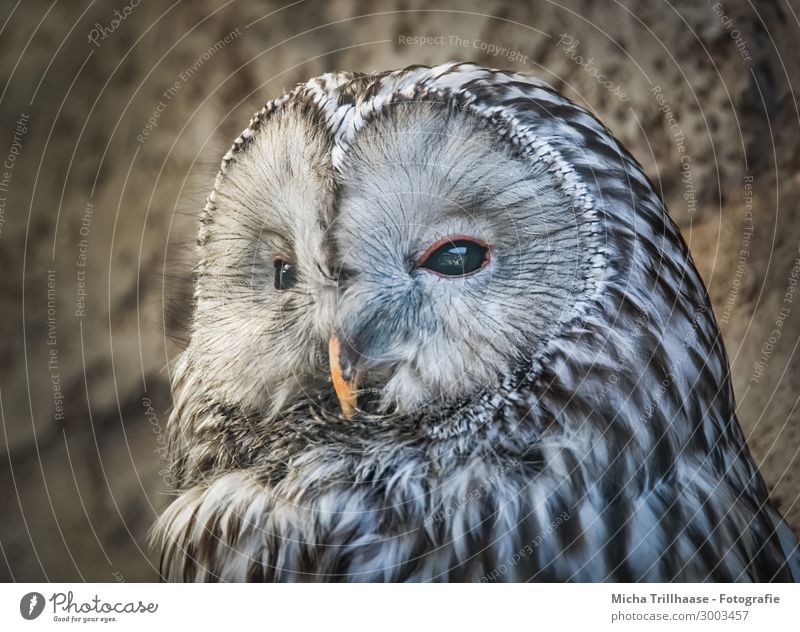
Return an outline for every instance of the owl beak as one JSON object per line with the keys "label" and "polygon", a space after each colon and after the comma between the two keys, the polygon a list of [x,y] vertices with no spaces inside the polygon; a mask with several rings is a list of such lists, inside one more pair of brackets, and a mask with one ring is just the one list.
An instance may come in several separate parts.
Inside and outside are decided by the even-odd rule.
{"label": "owl beak", "polygon": [[340,403],[341,410],[344,417],[351,418],[354,414],[357,401],[356,388],[357,388],[355,371],[348,357],[342,357],[342,346],[337,335],[332,335],[329,339],[329,357],[333,386]]}

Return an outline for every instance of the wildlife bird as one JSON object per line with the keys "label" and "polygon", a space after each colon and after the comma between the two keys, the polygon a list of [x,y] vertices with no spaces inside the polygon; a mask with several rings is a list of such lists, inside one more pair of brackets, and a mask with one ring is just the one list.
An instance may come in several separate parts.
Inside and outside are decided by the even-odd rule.
{"label": "wildlife bird", "polygon": [[793,580],[799,569],[796,538],[772,504],[737,421],[727,358],[705,289],[681,236],[640,166],[593,115],[534,78],[463,63],[371,74],[337,72],[315,78],[263,107],[226,154],[200,221],[190,342],[173,366],[170,446],[177,496],[153,529],[165,579],[191,581],[732,581]]}

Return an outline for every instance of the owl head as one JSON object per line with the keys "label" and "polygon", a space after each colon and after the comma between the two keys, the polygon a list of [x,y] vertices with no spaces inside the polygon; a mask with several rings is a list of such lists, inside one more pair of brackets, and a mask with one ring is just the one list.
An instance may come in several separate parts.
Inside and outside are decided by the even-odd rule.
{"label": "owl head", "polygon": [[311,81],[259,111],[224,160],[203,217],[198,246],[194,321],[186,360],[203,378],[203,387],[217,401],[270,415],[297,401],[339,405],[344,412],[403,413],[447,407],[490,390],[521,367],[529,367],[570,320],[574,320],[597,286],[595,220],[570,167],[545,142],[531,143],[513,119],[471,101],[465,90],[427,89],[424,82],[385,78],[391,89],[378,96],[365,76],[338,74]]}

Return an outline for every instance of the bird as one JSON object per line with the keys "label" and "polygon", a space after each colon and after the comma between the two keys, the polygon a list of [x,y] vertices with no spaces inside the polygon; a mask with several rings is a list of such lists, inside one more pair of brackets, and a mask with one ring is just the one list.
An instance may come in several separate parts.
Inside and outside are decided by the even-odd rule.
{"label": "bird", "polygon": [[464,62],[371,73],[331,72],[300,84],[259,109],[225,155],[198,223],[188,344],[170,366],[173,406],[167,426],[173,498],[152,528],[152,544],[160,553],[160,574],[166,581],[287,582],[577,582],[796,581],[800,576],[797,538],[772,502],[738,422],[728,360],[708,295],[685,242],[644,170],[598,118],[535,77]]}

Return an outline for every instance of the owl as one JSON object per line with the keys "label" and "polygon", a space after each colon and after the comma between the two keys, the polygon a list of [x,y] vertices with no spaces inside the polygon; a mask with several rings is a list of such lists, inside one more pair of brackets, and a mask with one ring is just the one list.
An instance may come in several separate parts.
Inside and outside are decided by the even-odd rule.
{"label": "owl", "polygon": [[594,116],[533,77],[460,63],[371,74],[336,72],[310,80],[259,110],[225,156],[200,220],[189,344],[173,364],[169,443],[176,496],[152,530],[164,579],[186,581],[458,581],[792,581],[800,576],[797,539],[773,506],[737,421],[727,358],[703,283],[681,236],[641,167]]}

